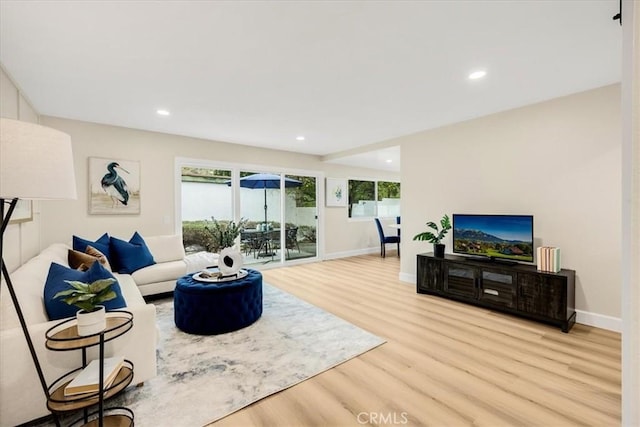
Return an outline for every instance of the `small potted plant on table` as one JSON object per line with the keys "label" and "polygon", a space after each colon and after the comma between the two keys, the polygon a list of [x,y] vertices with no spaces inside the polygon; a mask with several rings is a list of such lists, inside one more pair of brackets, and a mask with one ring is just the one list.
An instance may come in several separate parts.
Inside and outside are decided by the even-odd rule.
{"label": "small potted plant on table", "polygon": [[207,245],[207,250],[211,252],[218,253],[223,249],[233,247],[236,239],[239,236],[246,226],[247,220],[242,218],[240,220],[237,224],[233,221],[219,221],[212,217],[212,221],[205,226],[205,230],[209,233],[209,237]]}
{"label": "small potted plant on table", "polygon": [[430,231],[426,231],[418,234],[413,237],[413,240],[426,241],[434,244],[434,256],[442,258],[444,257],[445,249],[445,245],[440,242],[451,228],[450,220],[447,214],[445,214],[440,221],[440,230],[435,222],[430,221],[426,223],[426,226],[434,230],[436,234]]}
{"label": "small potted plant on table", "polygon": [[78,333],[81,336],[88,336],[98,333],[106,328],[106,310],[102,303],[117,298],[117,294],[110,288],[116,281],[112,278],[98,280],[91,283],[86,283],[78,281],[64,281],[71,286],[71,289],[61,291],[55,294],[53,298],[61,298],[61,300],[70,305],[74,305],[80,309],[76,314]]}

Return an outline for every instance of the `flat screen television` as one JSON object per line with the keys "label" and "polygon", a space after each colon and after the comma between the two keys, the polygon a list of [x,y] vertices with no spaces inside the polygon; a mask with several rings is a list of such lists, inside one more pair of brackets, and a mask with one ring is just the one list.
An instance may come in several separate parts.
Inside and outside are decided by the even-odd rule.
{"label": "flat screen television", "polygon": [[484,257],[497,260],[501,259],[519,262],[533,262],[534,258],[533,237],[533,215],[493,215],[471,214],[453,214],[453,253]]}

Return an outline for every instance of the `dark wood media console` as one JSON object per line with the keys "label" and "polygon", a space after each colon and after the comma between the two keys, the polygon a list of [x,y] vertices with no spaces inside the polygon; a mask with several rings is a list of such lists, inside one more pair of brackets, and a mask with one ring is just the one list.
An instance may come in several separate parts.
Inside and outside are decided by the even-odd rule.
{"label": "dark wood media console", "polygon": [[460,256],[447,255],[443,258],[437,258],[431,253],[417,255],[417,293],[434,295],[496,310],[559,326],[563,332],[568,332],[575,322],[575,270],[563,269],[557,273],[538,271],[535,266],[521,264],[509,265],[498,262],[488,262]]}

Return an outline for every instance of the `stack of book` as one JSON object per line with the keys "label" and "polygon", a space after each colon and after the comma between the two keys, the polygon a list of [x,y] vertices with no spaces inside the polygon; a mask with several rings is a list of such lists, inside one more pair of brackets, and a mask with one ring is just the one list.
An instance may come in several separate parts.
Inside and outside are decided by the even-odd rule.
{"label": "stack of book", "polygon": [[537,248],[537,269],[541,271],[551,272],[556,273],[561,270],[560,259],[560,249],[555,247],[542,246]]}
{"label": "stack of book", "polygon": [[[93,360],[64,388],[64,396],[69,396],[87,393],[94,393],[98,391],[99,387],[99,360]],[[107,389],[113,382],[124,363],[124,359],[121,357],[112,357],[104,359],[104,374],[103,389]]]}

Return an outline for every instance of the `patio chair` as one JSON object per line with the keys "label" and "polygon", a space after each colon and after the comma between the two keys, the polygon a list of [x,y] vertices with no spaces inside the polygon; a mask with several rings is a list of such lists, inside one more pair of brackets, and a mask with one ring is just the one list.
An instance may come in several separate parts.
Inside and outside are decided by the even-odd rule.
{"label": "patio chair", "polygon": [[259,233],[241,232],[241,245],[245,255],[256,254],[253,256],[257,256],[258,251],[262,248],[263,242],[262,235]]}
{"label": "patio chair", "polygon": [[384,259],[386,256],[386,243],[397,243],[397,253],[400,257],[400,237],[396,235],[394,236],[385,236],[382,226],[378,218],[373,218],[376,224],[380,239],[381,249],[381,255]]}
{"label": "patio chair", "polygon": [[271,254],[273,260],[273,256],[277,254],[277,250],[281,249],[280,238],[280,229],[274,229],[265,233],[264,237],[266,242],[267,248],[268,253]]}
{"label": "patio chair", "polygon": [[296,249],[299,253],[301,252],[298,241],[297,237],[298,227],[294,227],[292,228],[286,229],[285,234],[285,244],[287,252],[287,258],[289,258],[289,249]]}

